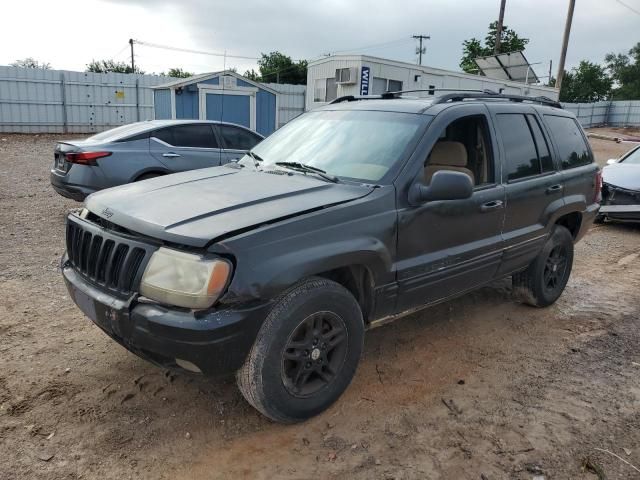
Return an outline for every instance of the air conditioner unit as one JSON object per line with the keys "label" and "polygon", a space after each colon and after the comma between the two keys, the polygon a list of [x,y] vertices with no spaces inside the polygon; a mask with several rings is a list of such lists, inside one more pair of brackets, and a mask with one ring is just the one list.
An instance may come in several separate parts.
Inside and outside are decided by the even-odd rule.
{"label": "air conditioner unit", "polygon": [[357,67],[351,67],[349,68],[344,68],[336,69],[335,74],[335,82],[338,84],[355,84],[357,81]]}

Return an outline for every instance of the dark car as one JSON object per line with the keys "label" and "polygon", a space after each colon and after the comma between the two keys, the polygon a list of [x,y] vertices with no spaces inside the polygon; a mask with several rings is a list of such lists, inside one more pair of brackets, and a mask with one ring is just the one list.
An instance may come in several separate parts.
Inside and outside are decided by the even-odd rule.
{"label": "dark car", "polygon": [[81,140],[67,140],[58,142],[54,151],[54,162],[50,172],[51,185],[59,195],[79,201],[95,191],[155,177],[166,174],[221,165],[241,157],[264,138],[259,134],[239,125],[214,121],[184,120],[155,120],[133,123],[112,129]]}
{"label": "dark car", "polygon": [[628,222],[640,222],[640,145],[630,151],[618,160],[613,159],[608,161],[608,165],[603,168],[602,206],[597,220],[601,221],[608,220]]}
{"label": "dark car", "polygon": [[67,216],[67,253],[62,262],[62,272],[72,298],[89,318],[122,346],[158,365],[210,375],[236,371],[238,386],[249,403],[271,419],[283,422],[298,422],[322,412],[344,392],[356,371],[366,330],[423,307],[447,300],[508,275],[521,299],[539,308],[552,304],[562,293],[572,269],[574,245],[587,232],[599,209],[600,173],[584,134],[575,117],[550,100],[486,94],[459,93],[423,99],[400,98],[399,94],[363,99],[345,98],[300,116],[263,141],[237,163],[148,180],[89,196],[84,210]]}

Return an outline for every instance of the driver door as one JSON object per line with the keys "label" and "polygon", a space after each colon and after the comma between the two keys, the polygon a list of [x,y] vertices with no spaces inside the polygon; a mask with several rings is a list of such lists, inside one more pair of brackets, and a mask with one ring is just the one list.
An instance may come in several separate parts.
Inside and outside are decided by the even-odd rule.
{"label": "driver door", "polygon": [[400,194],[406,205],[398,210],[398,249],[397,278],[399,290],[397,312],[403,311],[442,299],[491,281],[495,276],[501,261],[503,244],[501,231],[505,216],[505,191],[500,181],[500,173],[496,160],[498,152],[489,111],[482,105],[461,105],[446,109],[434,119],[425,138],[427,155],[418,160],[422,162],[416,179],[427,186],[433,174],[440,170],[458,171],[471,175],[475,190],[470,198],[459,200],[428,201],[420,205],[409,205],[405,194]]}

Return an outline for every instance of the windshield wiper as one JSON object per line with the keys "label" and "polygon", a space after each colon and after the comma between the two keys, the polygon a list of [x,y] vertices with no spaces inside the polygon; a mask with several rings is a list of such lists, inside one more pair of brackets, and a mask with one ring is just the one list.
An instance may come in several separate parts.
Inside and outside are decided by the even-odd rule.
{"label": "windshield wiper", "polygon": [[305,173],[313,173],[325,179],[334,183],[338,183],[339,179],[335,176],[329,174],[328,175],[326,171],[316,167],[298,162],[290,162],[285,161],[281,162],[276,162],[275,165],[291,169],[297,171]]}
{"label": "windshield wiper", "polygon": [[[252,158],[257,162],[262,162],[264,161],[263,158],[251,151],[247,151],[246,154]],[[257,167],[257,164],[256,165]]]}

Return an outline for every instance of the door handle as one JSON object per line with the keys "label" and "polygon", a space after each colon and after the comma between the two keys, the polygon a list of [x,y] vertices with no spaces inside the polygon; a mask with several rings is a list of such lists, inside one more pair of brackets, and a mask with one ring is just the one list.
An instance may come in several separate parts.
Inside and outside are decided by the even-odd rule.
{"label": "door handle", "polygon": [[481,206],[480,208],[481,212],[488,212],[496,209],[503,208],[503,202],[500,200],[495,200],[486,203],[482,205]]}
{"label": "door handle", "polygon": [[173,158],[180,157],[181,155],[176,153],[170,152],[162,154],[163,157],[169,158]]}
{"label": "door handle", "polygon": [[560,192],[562,191],[564,187],[563,186],[562,184],[557,184],[551,186],[546,189],[546,193],[549,194]]}

